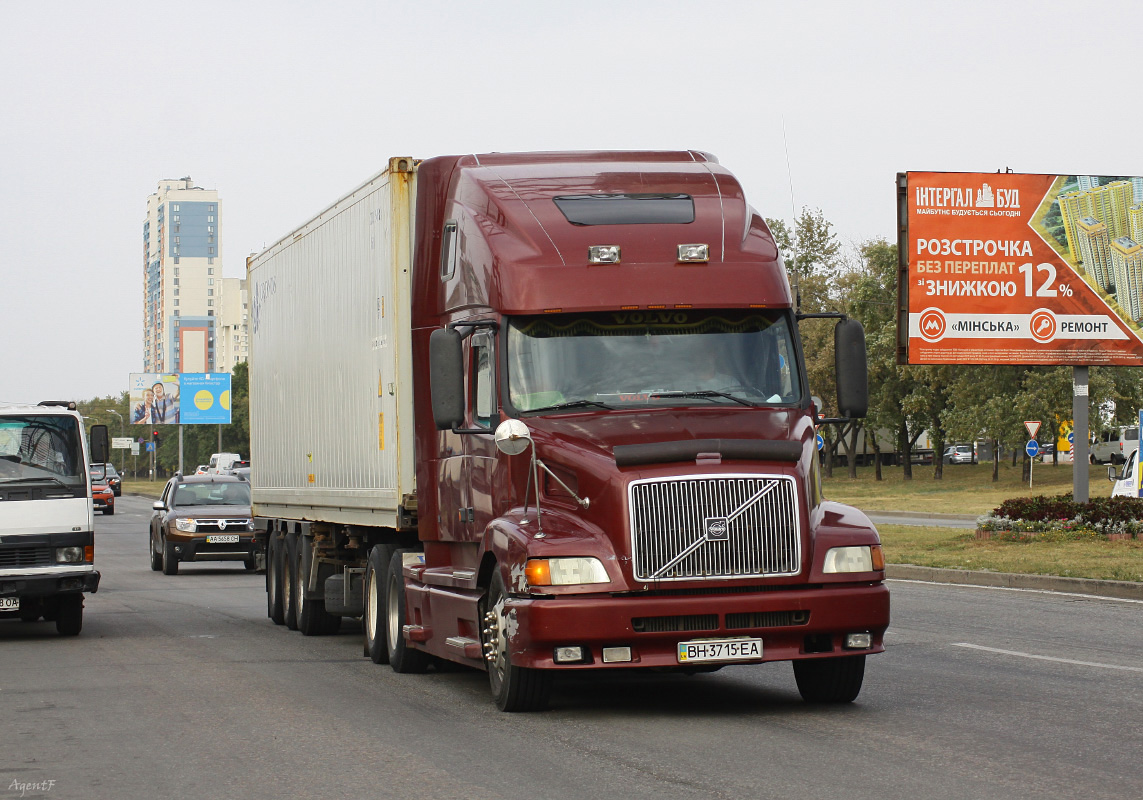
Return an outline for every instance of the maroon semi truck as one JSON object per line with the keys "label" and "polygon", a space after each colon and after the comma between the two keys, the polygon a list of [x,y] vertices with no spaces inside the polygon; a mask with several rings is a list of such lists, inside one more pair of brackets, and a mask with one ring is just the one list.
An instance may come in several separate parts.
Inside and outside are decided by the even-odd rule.
{"label": "maroon semi truck", "polygon": [[[792,661],[799,691],[810,702],[850,702],[860,693],[866,655],[882,652],[890,605],[878,533],[862,511],[823,500],[815,439],[821,411],[807,384],[796,311],[780,251],[735,178],[710,155],[689,151],[500,154],[391,159],[387,169],[249,261],[249,284],[253,302],[251,373],[252,487],[267,567],[268,616],[307,635],[335,632],[345,616],[363,619],[365,654],[402,672],[420,672],[439,658],[487,671],[496,703],[504,711],[545,706],[553,678],[576,670],[669,668],[693,672],[772,661]],[[863,417],[867,402],[864,337],[858,322],[839,318],[835,328],[840,416]]]}

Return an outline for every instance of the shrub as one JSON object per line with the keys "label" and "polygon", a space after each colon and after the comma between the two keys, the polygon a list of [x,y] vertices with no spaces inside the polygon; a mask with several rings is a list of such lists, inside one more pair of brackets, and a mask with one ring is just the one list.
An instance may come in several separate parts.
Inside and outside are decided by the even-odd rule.
{"label": "shrub", "polygon": [[992,512],[978,519],[978,529],[986,531],[1011,531],[1011,536],[1001,537],[1017,541],[1026,541],[1021,535],[1032,535],[1041,540],[1051,538],[1042,534],[1052,533],[1069,538],[1086,538],[1090,535],[1129,534],[1137,538],[1143,531],[1143,522],[1137,517],[1143,506],[1138,499],[1119,497],[1101,497],[1078,504],[1067,494],[1052,497],[1042,496],[1013,498],[1004,502]]}

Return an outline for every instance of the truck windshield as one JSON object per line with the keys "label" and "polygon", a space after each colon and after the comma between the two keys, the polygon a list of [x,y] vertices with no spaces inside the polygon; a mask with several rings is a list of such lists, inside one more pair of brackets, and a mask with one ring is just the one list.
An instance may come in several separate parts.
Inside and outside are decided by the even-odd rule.
{"label": "truck windshield", "polygon": [[645,405],[794,405],[802,394],[788,314],[780,311],[701,311],[664,310],[513,318],[507,328],[508,391],[511,404],[520,412],[581,408]]}
{"label": "truck windshield", "polygon": [[0,417],[0,484],[11,482],[30,482],[40,479],[84,488],[88,479],[86,462],[82,454],[77,422],[74,417],[61,415],[20,415]]}

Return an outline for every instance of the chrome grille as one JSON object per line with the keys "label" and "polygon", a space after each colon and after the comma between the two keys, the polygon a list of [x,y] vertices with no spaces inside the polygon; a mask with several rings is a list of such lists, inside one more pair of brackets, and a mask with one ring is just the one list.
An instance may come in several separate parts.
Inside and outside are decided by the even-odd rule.
{"label": "chrome grille", "polygon": [[212,534],[219,533],[247,535],[248,531],[249,518],[233,519],[228,519],[222,520],[214,518],[210,519],[195,519],[197,533],[208,533]]}
{"label": "chrome grille", "polygon": [[787,476],[729,475],[724,476],[635,481],[629,487],[629,506],[634,572],[638,581],[663,581],[717,578],[721,579],[793,575],[799,573],[801,557],[798,524],[799,515],[795,481]]}

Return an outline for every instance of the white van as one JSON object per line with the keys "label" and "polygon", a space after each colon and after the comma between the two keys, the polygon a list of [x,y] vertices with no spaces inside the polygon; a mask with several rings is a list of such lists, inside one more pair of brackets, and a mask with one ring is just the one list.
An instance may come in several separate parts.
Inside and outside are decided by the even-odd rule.
{"label": "white van", "polygon": [[1115,483],[1111,497],[1131,497],[1136,498],[1140,497],[1139,470],[1139,449],[1134,449],[1127,458],[1121,472],[1117,472],[1114,466],[1108,466],[1108,479]]}
{"label": "white van", "polygon": [[241,460],[240,454],[234,453],[214,453],[210,458],[206,472],[209,474],[228,473],[233,467],[234,463]]}
{"label": "white van", "polygon": [[1131,450],[1139,445],[1139,426],[1122,426],[1103,433],[1098,441],[1091,446],[1090,455],[1090,463],[1108,463],[1117,464],[1124,463]]}

